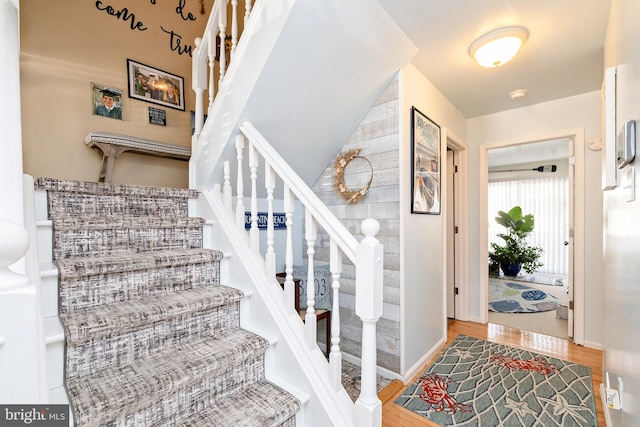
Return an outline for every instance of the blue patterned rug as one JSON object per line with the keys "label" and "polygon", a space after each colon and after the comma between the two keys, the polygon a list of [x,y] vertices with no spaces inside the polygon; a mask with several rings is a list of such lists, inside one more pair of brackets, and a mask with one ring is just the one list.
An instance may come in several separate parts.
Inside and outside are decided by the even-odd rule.
{"label": "blue patterned rug", "polygon": [[556,297],[541,290],[517,283],[494,279],[490,279],[489,284],[489,311],[505,313],[529,313],[549,311],[557,308],[560,304]]}
{"label": "blue patterned rug", "polygon": [[577,364],[523,350],[462,335],[458,335],[438,359],[412,384],[397,398],[396,403],[436,423],[446,426],[597,426],[597,420],[590,368]]}

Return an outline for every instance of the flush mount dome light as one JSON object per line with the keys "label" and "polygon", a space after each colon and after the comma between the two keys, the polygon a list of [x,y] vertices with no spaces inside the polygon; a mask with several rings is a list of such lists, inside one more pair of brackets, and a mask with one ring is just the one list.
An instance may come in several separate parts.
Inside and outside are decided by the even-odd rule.
{"label": "flush mount dome light", "polygon": [[528,31],[525,27],[511,26],[494,30],[480,37],[473,42],[469,48],[469,53],[481,66],[490,68],[497,67],[504,64],[513,58],[528,37]]}

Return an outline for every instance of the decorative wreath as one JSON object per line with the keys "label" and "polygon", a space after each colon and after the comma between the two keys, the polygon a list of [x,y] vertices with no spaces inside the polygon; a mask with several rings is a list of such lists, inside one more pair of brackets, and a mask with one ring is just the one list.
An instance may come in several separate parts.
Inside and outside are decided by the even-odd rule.
{"label": "decorative wreath", "polygon": [[[333,185],[338,194],[349,204],[355,204],[362,200],[367,194],[371,184],[373,176],[373,168],[370,161],[364,157],[358,155],[361,149],[352,149],[343,154],[339,154],[336,159],[334,165],[335,173],[333,179]],[[364,160],[368,163],[371,170],[369,179],[366,185],[360,189],[355,191],[349,189],[346,185],[344,179],[344,172],[349,163],[356,158],[360,158]]]}

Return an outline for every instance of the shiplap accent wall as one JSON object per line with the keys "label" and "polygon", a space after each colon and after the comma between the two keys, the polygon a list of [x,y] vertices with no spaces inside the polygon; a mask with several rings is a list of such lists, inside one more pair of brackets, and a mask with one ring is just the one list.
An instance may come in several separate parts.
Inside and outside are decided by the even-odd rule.
{"label": "shiplap accent wall", "polygon": [[[341,149],[340,154],[356,147],[361,149],[360,156],[365,157],[370,161],[373,169],[373,179],[368,195],[359,204],[349,205],[333,189],[334,164],[329,164],[312,188],[318,196],[360,241],[363,237],[360,228],[361,221],[372,216],[380,222],[380,231],[377,237],[384,245],[384,304],[383,315],[377,325],[378,365],[395,372],[400,372],[400,307],[399,182],[399,88],[397,78],[392,81],[350,138]],[[362,322],[355,314],[355,295],[354,266],[345,263],[342,274],[340,299],[341,333],[341,350],[359,357],[361,353]],[[356,158],[345,169],[345,182],[352,191],[362,188],[371,176],[371,169],[366,161]],[[322,230],[318,230],[318,239],[315,258],[320,263],[329,262],[329,238]],[[324,328],[319,328],[318,342],[324,342]]]}

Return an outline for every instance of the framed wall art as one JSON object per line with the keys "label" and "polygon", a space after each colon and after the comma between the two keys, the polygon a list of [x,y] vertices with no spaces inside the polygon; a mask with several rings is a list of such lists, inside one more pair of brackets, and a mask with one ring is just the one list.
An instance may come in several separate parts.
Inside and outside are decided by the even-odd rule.
{"label": "framed wall art", "polygon": [[412,106],[411,115],[412,173],[412,185],[411,212],[421,214],[440,214],[441,210],[440,195],[441,184],[440,163],[441,128],[416,108]]}
{"label": "framed wall art", "polygon": [[119,120],[123,120],[123,108],[121,100],[122,96],[122,90],[96,83],[92,83],[92,102],[93,114],[96,115]]}
{"label": "framed wall art", "polygon": [[184,94],[184,79],[176,75],[127,59],[128,79],[128,90],[130,98],[136,99],[180,110],[185,111]]}

